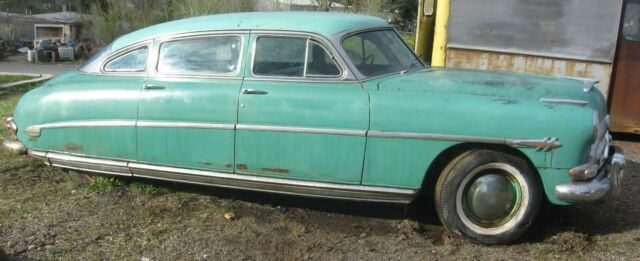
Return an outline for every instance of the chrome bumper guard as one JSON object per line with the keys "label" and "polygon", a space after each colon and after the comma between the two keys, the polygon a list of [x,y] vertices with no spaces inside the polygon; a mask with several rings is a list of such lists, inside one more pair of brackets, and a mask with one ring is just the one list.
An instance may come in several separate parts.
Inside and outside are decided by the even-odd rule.
{"label": "chrome bumper guard", "polygon": [[[619,148],[611,146],[609,150],[614,152],[600,168],[594,162],[595,168],[599,169],[598,173],[593,179],[584,181],[574,181],[571,183],[559,185],[555,187],[555,192],[558,199],[569,202],[587,202],[600,200],[606,196],[614,197],[619,195],[621,184],[624,175],[625,157]],[[575,168],[586,169],[593,169],[594,166],[586,166],[582,165]]]}
{"label": "chrome bumper guard", "polygon": [[25,145],[16,138],[18,129],[17,126],[12,117],[6,119],[5,126],[7,130],[11,135],[11,136],[3,139],[2,143],[4,148],[12,154],[23,155],[27,153],[27,149]]}
{"label": "chrome bumper guard", "polygon": [[4,148],[9,152],[13,154],[19,155],[23,155],[27,153],[27,149],[25,145],[24,144],[13,137],[6,137],[8,138],[4,138],[2,143]]}

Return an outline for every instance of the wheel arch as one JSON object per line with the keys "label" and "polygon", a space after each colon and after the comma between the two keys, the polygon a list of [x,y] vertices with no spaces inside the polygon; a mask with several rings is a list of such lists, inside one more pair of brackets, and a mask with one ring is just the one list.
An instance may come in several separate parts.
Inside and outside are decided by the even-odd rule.
{"label": "wheel arch", "polygon": [[505,153],[524,159],[527,164],[536,175],[541,184],[543,184],[540,174],[537,168],[530,157],[523,151],[507,145],[480,143],[460,143],[451,146],[439,153],[429,165],[425,173],[420,192],[422,194],[426,194],[430,197],[432,197],[434,192],[437,181],[445,167],[454,159],[463,153],[471,150],[484,149],[496,151]]}

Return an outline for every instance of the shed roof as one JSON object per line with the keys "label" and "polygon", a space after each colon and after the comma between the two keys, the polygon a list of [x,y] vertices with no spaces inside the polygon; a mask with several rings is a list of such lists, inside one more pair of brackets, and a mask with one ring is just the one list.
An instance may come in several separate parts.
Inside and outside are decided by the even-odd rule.
{"label": "shed roof", "polygon": [[33,17],[48,20],[55,22],[67,24],[71,24],[80,23],[82,20],[83,16],[87,16],[81,13],[66,11],[62,12],[59,12],[47,13],[32,15]]}
{"label": "shed roof", "polygon": [[285,30],[302,31],[314,33],[326,36],[331,36],[345,31],[370,27],[390,26],[384,20],[376,17],[355,14],[324,12],[251,12],[249,13],[238,13],[213,15],[196,17],[178,20],[147,27],[120,37],[113,43],[112,50],[116,50],[133,43],[158,36],[171,34],[213,30]]}
{"label": "shed roof", "polygon": [[0,13],[0,24],[13,24],[17,25],[24,24],[50,23],[51,23],[51,21],[46,19],[29,15],[24,15],[15,13],[1,12]]}

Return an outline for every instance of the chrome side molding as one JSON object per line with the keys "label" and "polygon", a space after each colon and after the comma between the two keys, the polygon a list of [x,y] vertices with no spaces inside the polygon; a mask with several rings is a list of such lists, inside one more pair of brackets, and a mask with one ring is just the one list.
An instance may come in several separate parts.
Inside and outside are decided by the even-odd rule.
{"label": "chrome side molding", "polygon": [[364,185],[352,185],[276,178],[239,174],[179,168],[105,159],[93,158],[68,154],[30,150],[29,155],[43,160],[53,167],[91,172],[103,174],[146,178],[177,182],[247,190],[314,197],[380,202],[409,204],[417,195],[419,190],[413,189],[408,189],[368,186]]}
{"label": "chrome side molding", "polygon": [[547,152],[554,149],[561,147],[563,145],[559,142],[559,138],[546,137],[546,138],[539,140],[507,140],[507,144],[516,147],[527,147],[534,148],[538,151]]}
{"label": "chrome side molding", "polygon": [[135,127],[136,121],[134,120],[92,120],[90,121],[76,121],[62,122],[50,123],[38,125],[33,125],[26,128],[25,131],[27,135],[33,138],[40,137],[42,129],[68,128],[79,127]]}
{"label": "chrome side molding", "polygon": [[584,106],[588,105],[588,102],[587,101],[571,99],[551,98],[541,98],[540,101],[543,102],[553,103],[564,104],[575,105],[580,106]]}
{"label": "chrome side molding", "polygon": [[35,138],[40,137],[42,129],[57,128],[98,127],[135,127],[158,128],[189,128],[204,129],[237,130],[264,131],[301,133],[314,134],[370,137],[385,138],[417,139],[462,142],[471,142],[506,145],[514,147],[523,147],[534,148],[538,151],[547,152],[553,149],[561,147],[562,145],[557,138],[548,137],[541,139],[517,139],[471,136],[428,133],[403,132],[357,129],[344,129],[303,127],[243,124],[219,123],[183,122],[147,121],[122,120],[98,120],[94,121],[82,121],[60,122],[29,126],[25,131],[30,137]]}

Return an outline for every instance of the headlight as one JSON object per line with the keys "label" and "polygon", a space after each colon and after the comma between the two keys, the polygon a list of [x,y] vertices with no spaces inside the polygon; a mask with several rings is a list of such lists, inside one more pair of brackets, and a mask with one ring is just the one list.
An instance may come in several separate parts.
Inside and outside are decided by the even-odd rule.
{"label": "headlight", "polygon": [[14,121],[12,117],[8,118],[7,117],[6,123],[6,127],[10,134],[15,135],[13,136],[17,135],[17,126]]}

